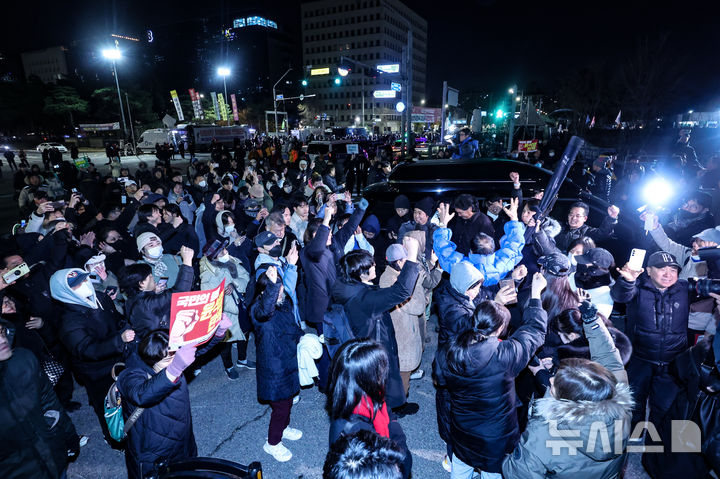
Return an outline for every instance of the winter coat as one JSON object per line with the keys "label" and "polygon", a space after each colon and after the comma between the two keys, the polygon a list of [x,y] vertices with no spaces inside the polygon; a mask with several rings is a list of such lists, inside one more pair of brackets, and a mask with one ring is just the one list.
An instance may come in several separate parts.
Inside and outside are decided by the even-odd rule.
{"label": "winter coat", "polygon": [[660,250],[667,252],[674,256],[677,262],[681,265],[682,269],[679,274],[679,278],[686,279],[693,277],[703,277],[707,276],[707,263],[704,261],[692,261],[692,248],[675,242],[670,239],[664,230],[661,226],[656,229],[650,231],[650,234]]}
{"label": "winter coat", "polygon": [[344,254],[343,248],[358,226],[364,214],[364,209],[356,208],[347,223],[333,235],[330,247],[326,246],[330,231],[328,227],[320,225],[317,230],[314,238],[306,244],[300,252],[300,259],[305,275],[305,286],[307,290],[305,297],[304,319],[307,323],[314,324],[321,323],[330,302],[331,289],[337,280],[337,265]]}
{"label": "winter coat", "polygon": [[152,269],[152,274],[157,284],[162,277],[168,277],[167,289],[172,289],[180,278],[180,273],[179,269],[182,264],[180,257],[166,253],[161,256],[159,260],[154,263],[149,262],[144,258],[137,261],[139,263],[147,263]]}
{"label": "winter coat", "polygon": [[[400,371],[412,371],[419,366],[422,356],[422,340],[419,328],[419,320],[424,320],[426,305],[425,300],[425,291],[423,287],[423,282],[425,278],[425,273],[421,271],[416,281],[411,297],[401,305],[396,306],[390,313],[396,336]],[[392,267],[387,267],[379,279],[379,286],[386,289],[396,282],[400,272]]]}
{"label": "winter coat", "polygon": [[571,229],[566,223],[563,227],[563,229],[555,238],[555,242],[557,246],[562,252],[567,253],[571,243],[577,239],[587,236],[591,238],[596,242],[608,239],[612,236],[616,224],[618,220],[607,215],[598,229],[585,224],[577,229]]}
{"label": "winter coat", "polygon": [[287,296],[281,305],[276,304],[280,289],[281,281],[269,284],[267,288],[255,301],[251,306],[250,313],[255,329],[255,339],[257,362],[256,374],[257,378],[257,396],[260,401],[268,402],[284,400],[295,396],[300,390],[297,354],[297,345],[302,333],[293,313],[292,302]]}
{"label": "winter coat", "polygon": [[465,256],[470,253],[473,239],[480,233],[486,234],[493,239],[495,232],[492,222],[488,216],[481,211],[477,211],[468,219],[464,219],[456,215],[447,226],[451,231],[457,245],[457,251]]}
{"label": "winter coat", "polygon": [[60,403],[38,361],[29,350],[21,348],[14,348],[11,358],[0,362],[0,438],[0,469],[5,479],[56,479],[61,477],[67,466],[67,452],[73,443],[77,444],[77,435],[72,422]]}
{"label": "winter coat", "polygon": [[438,334],[438,351],[443,347],[449,344],[451,340],[472,326],[472,319],[475,309],[475,304],[466,296],[453,288],[448,281],[443,281],[438,287],[434,295],[436,304],[438,311],[438,323],[440,330]]}
{"label": "winter coat", "polygon": [[453,453],[465,463],[486,472],[500,473],[503,457],[513,450],[520,437],[516,408],[518,404],[514,383],[517,376],[527,365],[533,354],[544,341],[547,318],[539,300],[533,298],[524,312],[524,324],[507,339],[502,341],[494,336],[470,345],[467,350],[467,360],[457,364],[452,364],[450,350],[448,354],[448,366],[445,376],[450,397],[450,431]]}
{"label": "winter coat", "polygon": [[333,287],[332,294],[334,302],[344,306],[353,335],[357,338],[369,337],[381,343],[387,350],[389,361],[389,371],[386,392],[386,400],[388,407],[393,408],[400,406],[405,403],[405,395],[400,374],[397,342],[393,323],[389,313],[393,308],[411,298],[419,273],[419,264],[408,260],[403,267],[395,283],[390,288],[381,288],[357,282],[338,281]]}
{"label": "winter coat", "polygon": [[437,226],[429,221],[424,225],[419,225],[414,220],[405,223],[401,226],[398,233],[397,242],[401,244],[405,234],[411,231],[421,231],[425,233],[426,237],[424,254],[426,258],[430,258],[433,248],[433,234],[437,227]]}
{"label": "winter coat", "polygon": [[181,264],[175,288],[166,290],[160,293],[142,291],[127,299],[125,309],[127,318],[136,334],[136,340],[139,341],[152,331],[158,329],[165,329],[169,331],[172,293],[191,291],[194,273],[192,267]]}
{"label": "winter coat", "polygon": [[687,280],[679,280],[664,292],[656,288],[647,274],[643,274],[635,282],[629,282],[620,277],[610,291],[615,302],[627,304],[627,323],[626,332],[633,345],[635,358],[657,364],[667,364],[687,348],[687,334],[689,311],[689,296]]}
{"label": "winter coat", "polygon": [[154,470],[154,462],[160,458],[172,461],[190,458],[197,456],[197,448],[193,431],[189,393],[184,375],[179,376],[175,382],[170,381],[164,369],[157,373],[134,353],[129,358],[123,371],[119,374],[117,382],[118,388],[123,398],[123,416],[126,421],[138,406],[146,408],[128,433],[125,456],[129,479],[141,479],[150,471]]}
{"label": "winter coat", "polygon": [[95,309],[77,304],[63,303],[60,331],[60,339],[70,354],[74,372],[84,379],[90,381],[109,377],[113,364],[120,362],[127,351],[127,344],[122,341],[121,334],[127,328],[125,320],[117,311],[112,301],[105,293],[97,293],[98,308]]}
{"label": "winter coat", "polygon": [[184,246],[191,248],[197,253],[200,251],[199,239],[193,227],[188,223],[183,222],[176,228],[167,228],[161,232],[161,238],[164,250],[174,255],[179,253],[181,247]]}
{"label": "winter coat", "polygon": [[454,159],[471,159],[475,158],[479,151],[479,142],[471,137],[467,137],[465,140],[456,146],[451,158]]}
{"label": "winter coat", "polygon": [[[505,224],[505,234],[500,243],[500,249],[491,254],[486,255],[476,254],[469,254],[467,260],[480,271],[485,278],[483,285],[488,286],[496,284],[515,268],[522,259],[521,252],[525,244],[524,232],[526,227],[520,222],[516,221],[510,221]],[[436,254],[443,270],[450,272],[454,264],[465,258],[457,249],[455,243],[451,242],[452,231],[446,228],[439,228],[433,233],[434,247]]]}
{"label": "winter coat", "polygon": [[[542,227],[535,232],[535,228],[526,228],[525,233],[526,242],[521,252],[522,259],[519,264],[525,265],[528,271],[527,278],[532,278],[533,274],[540,271],[538,263],[538,259],[553,252],[558,251],[554,240],[561,230],[560,224],[552,218],[548,217],[543,221]],[[524,281],[521,286],[521,289],[529,289],[532,281]]]}
{"label": "winter coat", "polygon": [[609,332],[599,317],[592,322],[582,324],[589,343],[593,360],[614,374],[617,381],[615,395],[603,401],[574,401],[556,398],[549,394],[533,402],[527,427],[518,446],[504,461],[502,471],[505,477],[573,479],[579,477],[594,479],[618,478],[622,476],[627,457],[625,449],[630,432],[633,402],[620,355]]}
{"label": "winter coat", "polygon": [[[243,304],[244,294],[250,279],[249,273],[245,269],[237,258],[231,256],[227,263],[221,263],[217,261],[211,261],[206,257],[202,258],[199,263],[201,286],[201,290],[209,290],[218,287],[224,279],[226,289],[232,285],[232,293],[224,295],[223,313],[227,315],[232,323],[225,341],[239,341],[247,339],[240,326],[239,318],[240,314],[246,315],[247,313]],[[232,271],[233,266],[235,270],[235,278]],[[247,321],[243,317],[243,322]]]}
{"label": "winter coat", "polygon": [[711,212],[709,211],[697,214],[690,214],[681,209],[675,216],[666,226],[668,236],[673,240],[683,245],[690,246],[693,240],[693,236],[705,230],[716,226],[716,222]]}

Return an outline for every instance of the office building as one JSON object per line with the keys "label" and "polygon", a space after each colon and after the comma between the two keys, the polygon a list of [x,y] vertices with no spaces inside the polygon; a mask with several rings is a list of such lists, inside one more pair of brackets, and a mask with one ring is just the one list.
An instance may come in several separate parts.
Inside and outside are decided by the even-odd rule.
{"label": "office building", "polygon": [[[413,104],[418,105],[425,96],[426,81],[427,21],[398,0],[321,0],[303,4],[301,8],[303,61],[308,80],[307,93],[317,95],[314,103],[317,109],[332,119],[335,125],[376,127],[377,132],[396,131],[400,128],[400,115],[394,107],[401,98],[402,92],[388,93],[398,89],[397,83],[404,84],[403,50],[406,46],[408,22],[412,25],[413,37]],[[347,76],[339,77],[337,67],[343,63],[343,57],[371,66],[368,70],[350,61],[346,63],[353,68]],[[400,73],[382,73],[377,71],[377,65],[388,65],[401,64]],[[384,91],[379,99],[374,94],[375,90]],[[363,122],[363,96],[365,107]],[[362,76],[364,75],[364,94]]]}
{"label": "office building", "polygon": [[32,76],[36,76],[44,83],[54,83],[68,75],[68,68],[66,58],[66,48],[62,46],[57,46],[39,50],[21,53],[21,59],[26,80]]}

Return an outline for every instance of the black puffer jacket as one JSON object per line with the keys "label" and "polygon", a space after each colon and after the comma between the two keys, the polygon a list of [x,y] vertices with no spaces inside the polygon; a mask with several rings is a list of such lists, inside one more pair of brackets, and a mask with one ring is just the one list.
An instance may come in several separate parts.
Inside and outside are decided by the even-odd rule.
{"label": "black puffer jacket", "polygon": [[191,291],[194,275],[193,268],[183,264],[179,266],[178,277],[173,289],[158,294],[154,292],[140,292],[128,299],[125,306],[126,315],[136,334],[136,341],[140,341],[150,332],[157,329],[169,329],[170,321],[170,313],[172,293]]}
{"label": "black puffer jacket", "polygon": [[307,290],[305,297],[304,320],[309,323],[314,324],[321,323],[330,301],[330,291],[337,278],[337,265],[344,252],[344,247],[357,228],[364,214],[364,209],[356,208],[347,223],[333,235],[330,246],[326,246],[330,230],[322,224],[318,227],[315,237],[300,251],[300,259],[305,275],[305,283]]}
{"label": "black puffer jacket", "polygon": [[438,336],[438,351],[449,344],[450,340],[471,327],[472,323],[472,318],[476,305],[465,295],[457,291],[451,286],[450,282],[445,280],[440,283],[434,296],[438,310],[439,333]]}
{"label": "black puffer jacket", "polygon": [[73,445],[77,445],[77,435],[73,424],[61,405],[40,365],[31,352],[21,348],[15,348],[12,355],[8,360],[0,361],[0,444],[0,469],[5,479],[55,479],[61,476],[67,466],[67,452]]}
{"label": "black puffer jacket", "polygon": [[257,355],[257,393],[259,401],[276,401],[291,398],[298,393],[300,389],[297,354],[297,344],[303,333],[295,319],[291,300],[286,294],[284,302],[279,305],[275,304],[280,291],[281,281],[279,277],[276,283],[270,283],[266,290],[255,301],[251,307],[250,313],[255,329],[255,340]]}
{"label": "black puffer jacket", "polygon": [[618,220],[607,215],[599,228],[592,227],[586,224],[577,229],[571,229],[567,223],[563,227],[562,232],[555,237],[555,242],[557,246],[563,253],[567,252],[571,243],[575,240],[585,236],[590,237],[596,242],[605,240],[611,237]]}
{"label": "black puffer jacket", "polygon": [[125,368],[118,377],[118,388],[123,398],[123,413],[126,421],[138,406],[146,408],[128,433],[125,456],[129,479],[143,478],[145,474],[154,469],[154,462],[161,457],[171,461],[198,456],[193,430],[189,395],[186,380],[182,375],[174,382],[170,381],[164,369],[157,373],[143,362],[135,353],[128,358]]}
{"label": "black puffer jacket", "polygon": [[495,230],[489,217],[481,211],[477,211],[468,219],[463,219],[456,215],[454,219],[450,221],[448,226],[453,232],[452,237],[457,246],[457,252],[467,255],[469,254],[471,245],[473,240],[478,233],[484,233],[493,238],[495,233]]}
{"label": "black puffer jacket", "polygon": [[386,401],[389,408],[394,408],[406,403],[405,395],[400,374],[397,344],[394,327],[389,313],[392,308],[406,301],[412,296],[419,273],[419,266],[416,262],[407,261],[403,267],[395,283],[387,288],[381,288],[364,284],[359,282],[351,282],[339,281],[334,285],[332,293],[334,302],[343,306],[348,317],[348,321],[353,333],[356,338],[368,337],[381,343],[387,349],[389,361],[389,372],[386,391]]}
{"label": "black puffer jacket", "polygon": [[515,388],[515,378],[527,365],[531,357],[544,341],[547,318],[539,300],[533,298],[524,312],[524,324],[507,339],[502,341],[495,337],[474,343],[467,348],[465,361],[457,362],[453,361],[452,349],[448,353],[448,366],[445,372],[448,390],[450,394],[450,431],[453,454],[457,455],[464,463],[488,472],[500,473],[503,457],[514,449],[520,437],[517,415],[517,404]]}
{"label": "black puffer jacket", "polygon": [[663,292],[656,288],[648,276],[644,274],[632,283],[620,277],[611,290],[613,301],[627,304],[627,316],[628,322],[626,333],[632,343],[634,357],[657,364],[667,364],[687,348],[687,333],[689,313],[689,302],[688,283],[684,280],[678,280],[674,285]]}
{"label": "black puffer jacket", "polygon": [[94,380],[109,377],[113,365],[122,359],[127,350],[127,343],[122,342],[121,333],[127,328],[124,319],[117,311],[112,301],[105,293],[97,293],[97,299],[100,306],[96,309],[79,305],[63,303],[64,308],[61,322],[60,335],[62,342],[69,352],[75,373],[80,375],[87,380]]}

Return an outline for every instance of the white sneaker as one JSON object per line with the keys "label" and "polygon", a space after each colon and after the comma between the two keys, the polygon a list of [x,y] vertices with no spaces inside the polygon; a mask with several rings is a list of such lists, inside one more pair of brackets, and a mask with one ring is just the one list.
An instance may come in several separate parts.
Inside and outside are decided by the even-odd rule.
{"label": "white sneaker", "polygon": [[445,470],[450,473],[452,472],[452,464],[447,454],[446,454],[442,462],[442,465]]}
{"label": "white sneaker", "polygon": [[292,457],[292,453],[281,442],[276,445],[271,445],[266,441],[263,447],[264,451],[272,456],[279,462],[285,462],[289,461]]}
{"label": "white sneaker", "polygon": [[287,426],[283,432],[282,438],[285,439],[289,440],[294,441],[301,439],[303,435],[302,431],[300,431],[300,430]]}
{"label": "white sneaker", "polygon": [[421,379],[424,375],[424,370],[420,369],[418,369],[410,375],[410,379],[413,380],[417,380]]}

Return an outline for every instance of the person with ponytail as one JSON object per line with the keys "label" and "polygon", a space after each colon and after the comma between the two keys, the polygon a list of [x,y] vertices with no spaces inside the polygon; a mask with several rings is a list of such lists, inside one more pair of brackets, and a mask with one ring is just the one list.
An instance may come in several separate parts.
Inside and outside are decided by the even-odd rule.
{"label": "person with ponytail", "polygon": [[[604,321],[597,313],[597,308],[587,300],[580,305],[583,331],[588,341],[592,360],[581,358],[571,358],[562,360],[545,397],[538,399],[533,403],[527,428],[513,453],[504,460],[502,469],[505,477],[540,478],[551,476],[555,478],[622,478],[627,458],[626,448],[632,418],[633,400],[622,358]],[[570,442],[558,439],[563,445],[558,448],[553,438],[571,438]]]}
{"label": "person with ponytail", "polygon": [[345,343],[335,355],[330,369],[327,408],[330,418],[329,442],[331,446],[343,437],[349,437],[361,430],[372,431],[395,442],[404,457],[401,467],[403,478],[409,478],[412,468],[412,457],[407,446],[404,432],[385,402],[389,369],[389,359],[385,347],[378,342],[367,339],[354,339]]}
{"label": "person with ponytail", "polygon": [[472,319],[472,327],[459,335],[452,343],[447,352],[445,378],[450,398],[450,434],[453,457],[451,479],[471,479],[479,469],[483,478],[500,478],[502,462],[506,454],[512,451],[520,438],[517,414],[517,401],[514,383],[515,379],[526,366],[534,353],[544,342],[547,316],[541,305],[541,293],[547,283],[542,274],[536,273],[532,278],[531,299],[524,311],[523,324],[505,340],[499,339],[506,334],[511,315],[506,307],[494,301],[484,301],[478,305]]}

